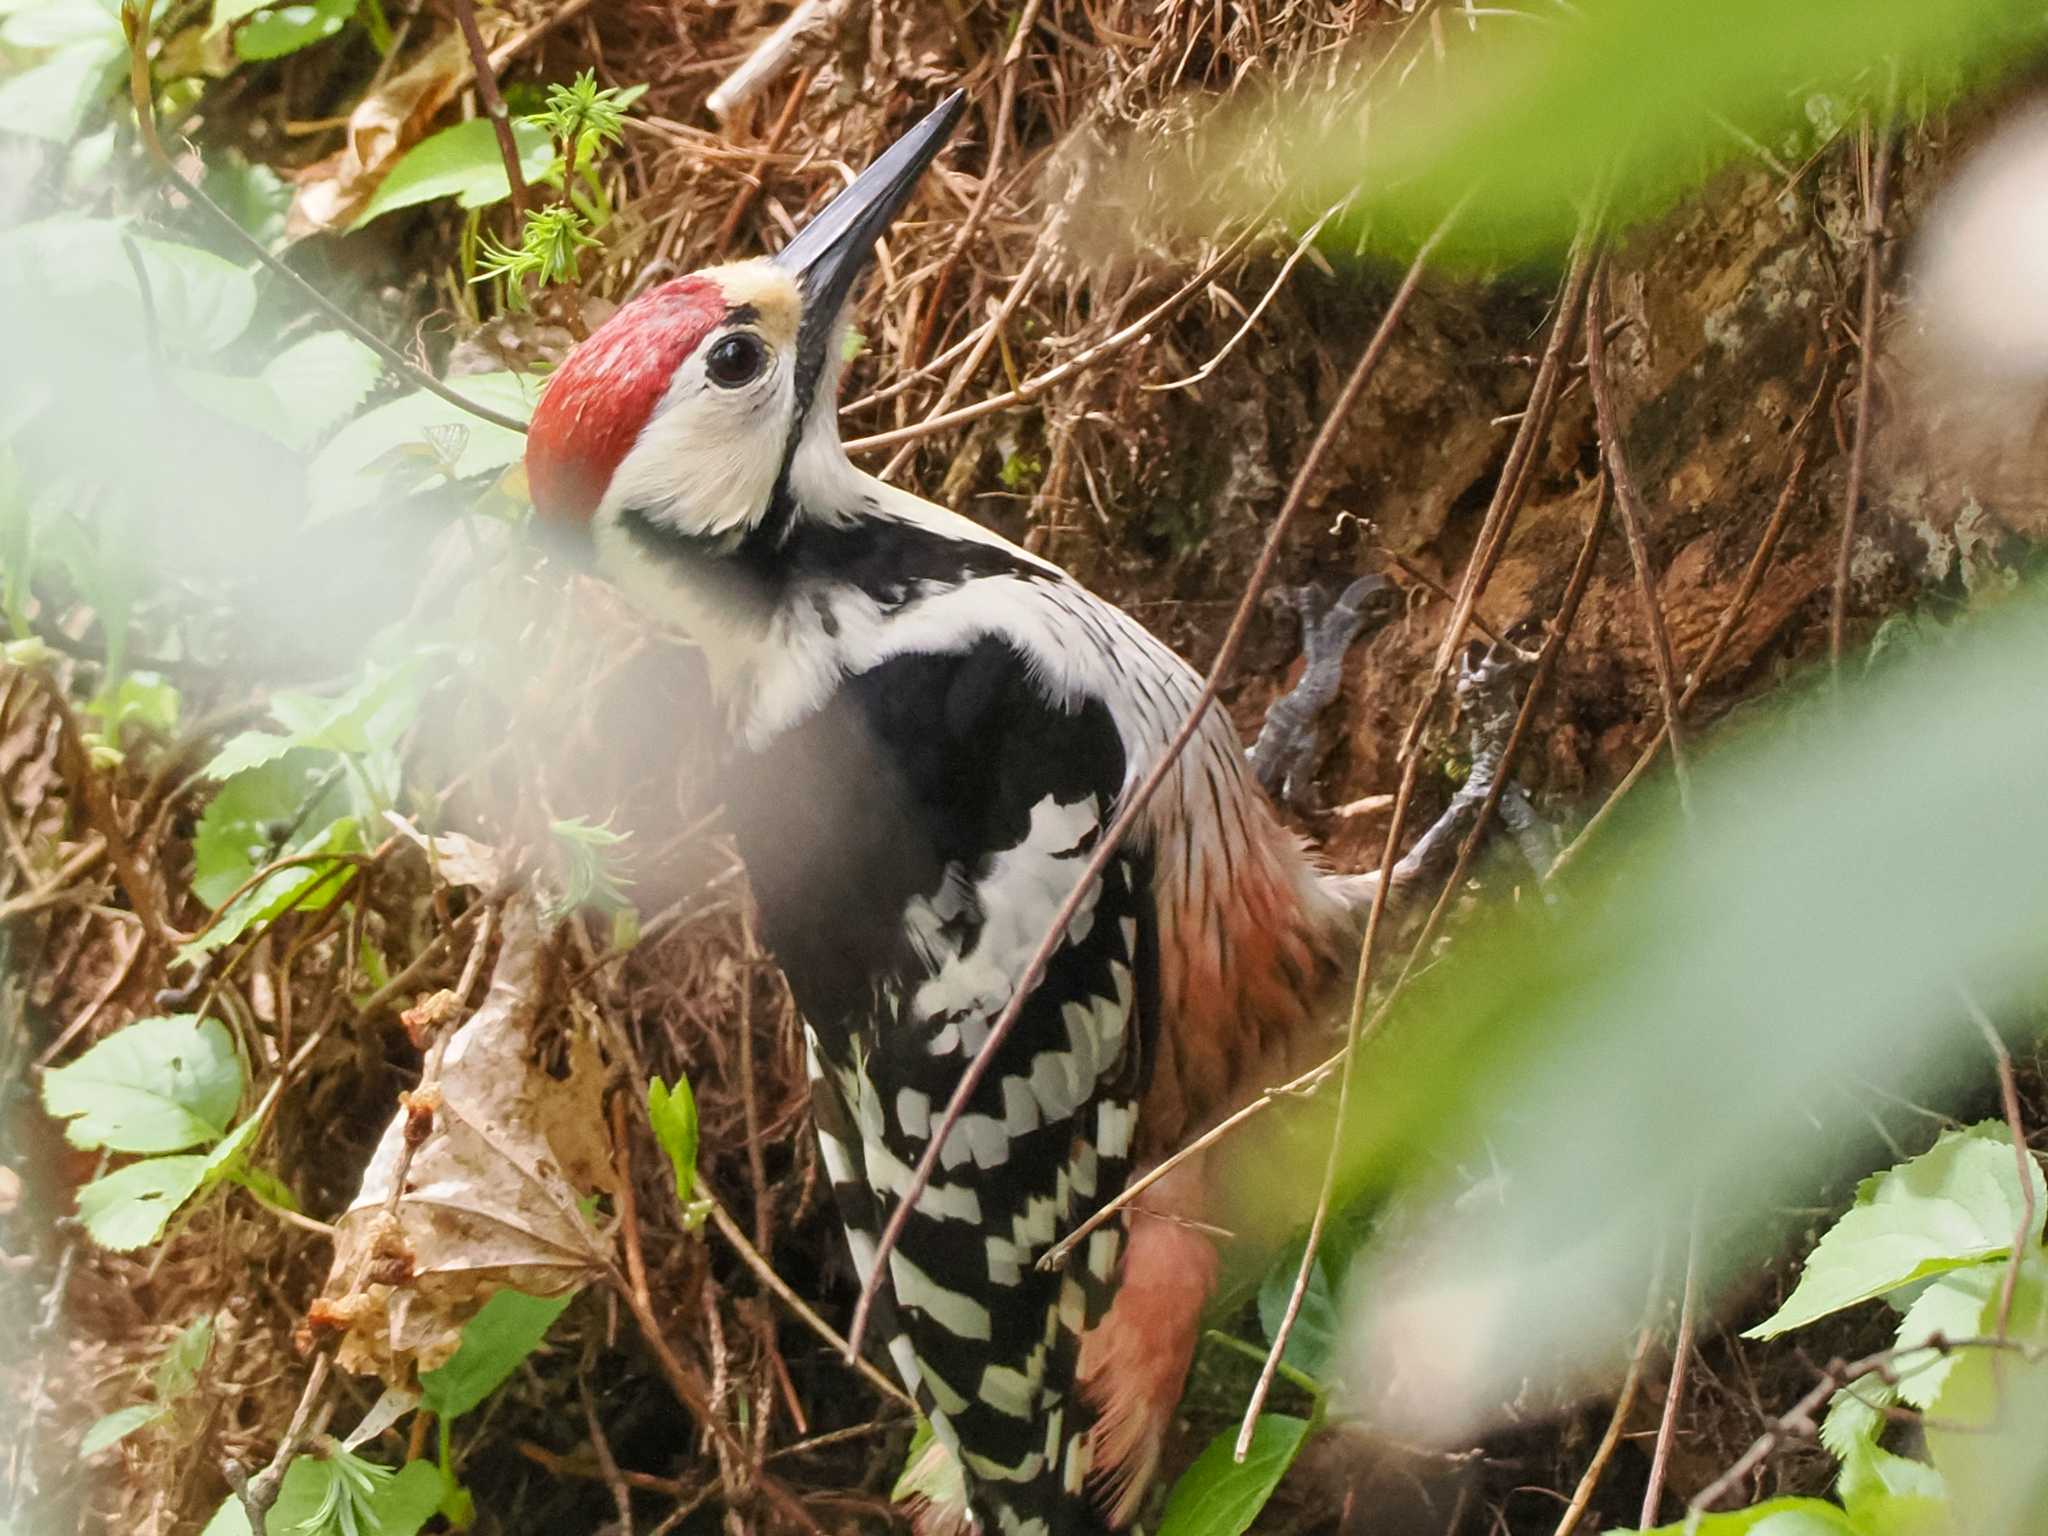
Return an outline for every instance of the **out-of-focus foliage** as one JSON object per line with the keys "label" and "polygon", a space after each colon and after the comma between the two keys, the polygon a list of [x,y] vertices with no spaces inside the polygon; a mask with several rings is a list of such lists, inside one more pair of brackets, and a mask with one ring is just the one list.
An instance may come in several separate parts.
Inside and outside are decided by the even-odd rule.
{"label": "out-of-focus foliage", "polygon": [[1698,1209],[1705,1296],[1772,1236],[1772,1211],[1854,1155],[1856,1112],[1844,1076],[1919,1093],[1987,1070],[1985,1043],[1968,1021],[1959,987],[1996,1013],[2025,1000],[2048,975],[2048,802],[2028,788],[2048,748],[2048,711],[2039,708],[2038,659],[2048,652],[2048,605],[2036,591],[1961,626],[1951,640],[1722,742],[1694,768],[1691,816],[1670,796],[1636,807],[1556,908],[1535,902],[1474,925],[1452,957],[1409,991],[1359,1069],[1372,1090],[1346,1141],[1346,1185],[1355,1201],[1400,1194],[1407,1215],[1400,1244],[1368,1242],[1350,1273],[1351,1381],[1363,1384],[1359,1411],[1404,1433],[1460,1438],[1494,1419],[1525,1378],[1570,1385],[1602,1378],[1639,1321],[1660,1243],[1683,1251],[1687,1212]]}
{"label": "out-of-focus foliage", "polygon": [[1387,29],[1396,40],[1359,75],[1363,89],[1292,98],[1223,121],[1195,146],[1183,206],[1199,222],[1224,202],[1261,207],[1276,184],[1305,223],[1333,205],[1347,203],[1333,230],[1394,251],[1412,247],[1471,193],[1444,255],[1485,264],[1554,254],[1571,238],[1583,206],[1603,187],[1611,225],[1624,225],[1662,211],[1728,159],[1759,147],[1796,165],[1865,111],[1920,113],[2048,45],[2048,17],[2026,0],[1726,0],[1684,6],[1659,0],[1576,0],[1511,12],[1435,13],[1433,28]]}

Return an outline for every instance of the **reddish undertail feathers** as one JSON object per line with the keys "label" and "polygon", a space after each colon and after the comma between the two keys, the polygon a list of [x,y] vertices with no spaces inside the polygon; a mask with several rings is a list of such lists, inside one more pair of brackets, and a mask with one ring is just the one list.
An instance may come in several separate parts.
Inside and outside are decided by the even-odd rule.
{"label": "reddish undertail feathers", "polygon": [[525,457],[530,494],[540,516],[558,523],[579,525],[591,519],[611,479],[663,397],[677,369],[727,313],[727,300],[716,282],[700,275],[665,282],[630,301],[571,352],[550,380],[529,427]]}

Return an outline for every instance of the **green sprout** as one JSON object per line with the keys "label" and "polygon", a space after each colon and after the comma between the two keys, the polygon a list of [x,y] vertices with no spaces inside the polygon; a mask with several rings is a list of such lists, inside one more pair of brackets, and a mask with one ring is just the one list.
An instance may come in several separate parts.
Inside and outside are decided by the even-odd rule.
{"label": "green sprout", "polygon": [[525,280],[532,277],[541,287],[564,280],[580,281],[579,253],[600,243],[588,230],[584,215],[572,205],[564,203],[530,213],[522,231],[520,246],[514,248],[486,235],[481,242],[478,280],[505,277],[509,299],[515,310],[527,307]]}

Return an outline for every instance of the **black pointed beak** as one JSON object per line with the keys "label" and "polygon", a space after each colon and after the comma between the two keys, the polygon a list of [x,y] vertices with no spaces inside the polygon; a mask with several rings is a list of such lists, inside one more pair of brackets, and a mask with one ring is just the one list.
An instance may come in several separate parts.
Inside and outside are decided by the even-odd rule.
{"label": "black pointed beak", "polygon": [[837,321],[856,282],[867,266],[877,240],[900,211],[922,175],[950,137],[964,110],[964,92],[956,90],[874,161],[772,260],[798,278],[802,289],[803,305],[797,340],[796,381],[800,421],[807,411],[824,372]]}

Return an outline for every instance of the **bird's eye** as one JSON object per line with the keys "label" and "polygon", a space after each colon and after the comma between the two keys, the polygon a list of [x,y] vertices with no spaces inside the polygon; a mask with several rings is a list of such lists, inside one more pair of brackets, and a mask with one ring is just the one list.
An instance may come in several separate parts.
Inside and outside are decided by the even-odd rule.
{"label": "bird's eye", "polygon": [[743,332],[724,336],[713,345],[706,358],[706,371],[713,382],[725,388],[735,388],[750,382],[761,374],[767,359],[766,349],[757,337]]}

